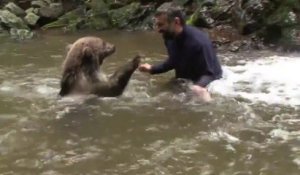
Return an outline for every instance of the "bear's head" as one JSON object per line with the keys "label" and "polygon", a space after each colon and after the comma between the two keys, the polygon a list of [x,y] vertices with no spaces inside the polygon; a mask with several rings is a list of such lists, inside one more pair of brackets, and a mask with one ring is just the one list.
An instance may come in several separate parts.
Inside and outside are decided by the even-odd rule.
{"label": "bear's head", "polygon": [[85,45],[86,46],[82,48],[83,50],[86,49],[90,50],[91,53],[86,53],[89,54],[93,54],[93,55],[98,61],[98,65],[101,65],[103,62],[103,60],[114,53],[116,49],[114,45],[97,37],[87,37],[82,39],[86,41]]}
{"label": "bear's head", "polygon": [[77,69],[80,67],[90,67],[94,70],[98,70],[98,67],[103,64],[103,60],[115,52],[116,49],[114,45],[110,43],[105,41],[98,37],[82,37],[76,41],[72,44],[69,44],[66,49],[67,49],[67,54],[63,67],[64,70],[73,69]]}

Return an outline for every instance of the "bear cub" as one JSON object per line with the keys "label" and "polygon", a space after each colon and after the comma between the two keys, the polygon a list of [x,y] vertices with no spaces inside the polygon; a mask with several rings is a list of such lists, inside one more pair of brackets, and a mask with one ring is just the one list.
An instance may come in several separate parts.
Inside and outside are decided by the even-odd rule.
{"label": "bear cub", "polygon": [[115,47],[113,44],[109,43],[98,37],[90,36],[80,38],[70,45],[65,59],[62,66],[62,76],[60,85],[61,87],[59,94],[60,96],[64,96],[72,94],[94,94],[101,97],[114,97],[122,95],[122,94],[128,83],[132,75],[139,65],[141,60],[141,56],[137,55],[127,63],[122,66],[111,76],[104,80],[100,74],[100,68],[102,64],[104,59],[111,55],[115,52]]}

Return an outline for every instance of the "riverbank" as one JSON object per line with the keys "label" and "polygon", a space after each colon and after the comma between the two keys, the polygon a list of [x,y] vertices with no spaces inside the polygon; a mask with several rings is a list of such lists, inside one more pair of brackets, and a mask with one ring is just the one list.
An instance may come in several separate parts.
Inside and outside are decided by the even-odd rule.
{"label": "riverbank", "polygon": [[[300,50],[300,3],[296,0],[280,1],[260,0],[173,0],[173,2],[179,4],[184,10],[188,24],[193,25],[206,32],[209,33],[216,47],[221,50],[227,50],[233,52],[248,50],[278,49],[286,51],[291,51]],[[9,35],[15,39],[30,39],[36,36],[36,32],[40,30],[46,30],[59,29],[65,32],[77,32],[83,30],[94,30],[98,31],[115,29],[135,31],[138,30],[153,30],[152,20],[153,14],[158,7],[165,3],[169,3],[171,1],[159,0],[152,1],[136,0],[90,0],[86,1],[82,0],[25,0],[19,1],[5,0],[1,2],[0,19],[1,23],[0,28],[1,35]]]}

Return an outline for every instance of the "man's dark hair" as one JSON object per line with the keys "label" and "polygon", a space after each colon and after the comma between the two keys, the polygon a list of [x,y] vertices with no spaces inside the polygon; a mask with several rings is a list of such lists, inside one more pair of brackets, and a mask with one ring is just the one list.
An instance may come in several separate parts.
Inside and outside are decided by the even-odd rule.
{"label": "man's dark hair", "polygon": [[174,21],[174,20],[177,16],[180,20],[181,25],[185,26],[185,21],[183,12],[182,8],[174,3],[170,2],[169,3],[165,3],[159,7],[156,11],[155,15],[156,17],[165,14],[163,15],[167,15],[168,22],[170,22]]}

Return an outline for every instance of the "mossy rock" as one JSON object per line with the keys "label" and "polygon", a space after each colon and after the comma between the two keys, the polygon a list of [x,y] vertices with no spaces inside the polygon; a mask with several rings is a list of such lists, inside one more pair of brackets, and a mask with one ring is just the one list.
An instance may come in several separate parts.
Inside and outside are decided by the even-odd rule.
{"label": "mossy rock", "polygon": [[276,10],[271,14],[271,15],[267,17],[266,21],[266,25],[273,25],[275,24],[283,27],[286,26],[296,25],[297,21],[296,20],[296,16],[293,11],[289,7],[285,6],[281,6]]}
{"label": "mossy rock", "polygon": [[110,18],[112,26],[118,28],[123,28],[127,25],[128,25],[130,20],[133,18],[136,13],[140,8],[140,3],[136,2],[134,2],[130,4],[121,8],[117,9],[110,10],[109,13]]}
{"label": "mossy rock", "polygon": [[59,19],[42,27],[42,29],[46,29],[57,28],[71,26],[75,26],[79,23],[80,23],[84,20],[85,16],[83,9],[79,8],[74,10],[73,10],[58,18]]}
{"label": "mossy rock", "polygon": [[111,28],[111,25],[109,19],[101,16],[91,16],[93,17],[89,17],[86,21],[86,22],[83,26],[83,28],[85,28],[97,30],[102,30]]}
{"label": "mossy rock", "polygon": [[40,17],[35,14],[31,12],[27,14],[24,18],[24,19],[28,24],[32,26],[36,25],[36,24]]}
{"label": "mossy rock", "polygon": [[102,0],[89,0],[91,1],[86,1],[85,5],[90,9],[90,12],[91,10],[93,14],[97,16],[98,15],[100,15],[107,14],[108,8],[107,4]]}
{"label": "mossy rock", "polygon": [[0,22],[4,24],[5,26],[9,28],[24,29],[28,29],[28,27],[22,19],[14,14],[7,10],[0,10]]}
{"label": "mossy rock", "polygon": [[14,39],[20,40],[31,39],[34,37],[34,32],[27,29],[21,29],[11,28],[10,31],[10,36]]}
{"label": "mossy rock", "polygon": [[11,3],[6,4],[4,8],[4,9],[8,10],[16,15],[16,16],[21,17],[25,16],[26,12],[25,14],[25,11],[14,3],[13,2],[9,2]]}

